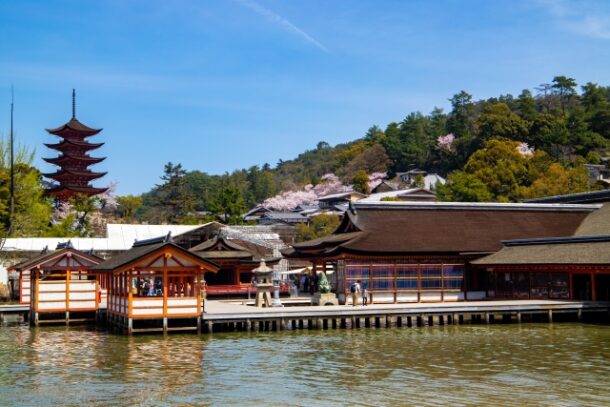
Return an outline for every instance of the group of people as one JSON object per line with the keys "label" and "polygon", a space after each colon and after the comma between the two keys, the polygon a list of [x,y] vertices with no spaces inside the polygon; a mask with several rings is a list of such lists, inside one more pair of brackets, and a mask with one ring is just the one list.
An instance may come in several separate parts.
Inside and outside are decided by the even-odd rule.
{"label": "group of people", "polygon": [[363,298],[362,299],[362,305],[365,306],[368,304],[368,291],[367,287],[362,285],[361,280],[357,280],[357,281],[353,283],[350,287],[350,292],[352,296],[352,305],[355,306],[359,303],[359,297]]}

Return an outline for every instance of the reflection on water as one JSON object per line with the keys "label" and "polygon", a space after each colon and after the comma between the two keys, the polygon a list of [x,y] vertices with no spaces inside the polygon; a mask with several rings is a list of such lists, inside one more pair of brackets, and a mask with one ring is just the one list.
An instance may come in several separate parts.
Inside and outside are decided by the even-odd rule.
{"label": "reflection on water", "polygon": [[128,337],[85,328],[48,328],[34,329],[24,326],[0,326],[0,405],[32,405],[43,406],[66,405],[225,405],[229,404],[272,405],[391,405],[406,404],[429,405],[447,404],[456,405],[610,405],[610,327],[574,324],[525,324],[523,325],[455,326],[422,328],[309,331],[287,331],[276,333],[222,333],[211,336],[190,334]]}

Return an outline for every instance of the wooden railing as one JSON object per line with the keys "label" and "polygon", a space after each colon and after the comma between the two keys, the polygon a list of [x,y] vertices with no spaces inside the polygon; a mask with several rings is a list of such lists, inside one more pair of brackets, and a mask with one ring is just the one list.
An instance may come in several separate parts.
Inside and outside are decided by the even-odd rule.
{"label": "wooden railing", "polygon": [[129,318],[139,319],[160,318],[195,317],[199,316],[203,311],[203,301],[201,296],[175,297],[139,297],[130,293],[126,296],[112,295],[108,295],[108,311],[114,314],[120,315]]}

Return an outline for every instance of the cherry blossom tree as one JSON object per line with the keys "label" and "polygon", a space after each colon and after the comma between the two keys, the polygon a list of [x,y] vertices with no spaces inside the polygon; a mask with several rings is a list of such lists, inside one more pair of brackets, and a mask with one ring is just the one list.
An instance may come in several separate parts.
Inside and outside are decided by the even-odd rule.
{"label": "cherry blossom tree", "polygon": [[517,147],[517,151],[524,157],[532,157],[534,153],[534,149],[533,147],[529,147],[528,143],[522,142]]}
{"label": "cherry blossom tree", "polygon": [[290,191],[283,192],[264,201],[262,207],[279,211],[290,211],[301,205],[311,205],[316,203],[320,197],[336,193],[352,191],[351,187],[343,185],[338,177],[335,174],[329,173],[321,176],[321,182],[315,186],[310,184],[306,185],[302,190]]}
{"label": "cherry blossom tree", "polygon": [[450,133],[444,136],[439,136],[437,139],[437,144],[439,149],[447,151],[451,151],[452,149],[452,145],[455,140],[455,137],[453,133]]}

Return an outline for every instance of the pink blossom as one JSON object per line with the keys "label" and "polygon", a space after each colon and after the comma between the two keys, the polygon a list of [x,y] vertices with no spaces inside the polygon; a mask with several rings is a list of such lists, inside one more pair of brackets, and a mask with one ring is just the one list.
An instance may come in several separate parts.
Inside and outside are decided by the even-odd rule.
{"label": "pink blossom", "polygon": [[438,148],[442,150],[451,151],[453,142],[454,142],[455,138],[454,133],[450,133],[444,136],[440,136],[437,138]]}
{"label": "pink blossom", "polygon": [[522,142],[517,147],[517,151],[524,157],[529,157],[533,156],[534,152],[534,148],[533,147],[529,147],[528,143]]}
{"label": "pink blossom", "polygon": [[369,184],[369,189],[372,190],[376,187],[383,182],[383,180],[387,178],[387,173],[383,172],[374,172],[376,173],[369,174],[369,181],[368,186]]}
{"label": "pink blossom", "polygon": [[315,204],[320,197],[336,193],[351,191],[351,188],[342,184],[339,178],[335,174],[329,173],[321,177],[322,182],[314,186],[310,184],[304,186],[302,190],[283,192],[273,197],[269,198],[263,202],[262,206],[266,208],[281,211],[290,211],[301,205],[308,205]]}

